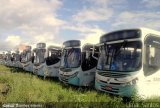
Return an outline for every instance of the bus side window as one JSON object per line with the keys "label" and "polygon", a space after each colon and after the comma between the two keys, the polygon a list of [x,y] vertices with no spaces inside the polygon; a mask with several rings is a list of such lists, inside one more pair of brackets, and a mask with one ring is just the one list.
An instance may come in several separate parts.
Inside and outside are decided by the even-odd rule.
{"label": "bus side window", "polygon": [[152,36],[149,36],[145,41],[145,56],[144,60],[145,58],[144,65],[144,75],[147,76],[151,75],[157,72],[160,68],[160,38]]}

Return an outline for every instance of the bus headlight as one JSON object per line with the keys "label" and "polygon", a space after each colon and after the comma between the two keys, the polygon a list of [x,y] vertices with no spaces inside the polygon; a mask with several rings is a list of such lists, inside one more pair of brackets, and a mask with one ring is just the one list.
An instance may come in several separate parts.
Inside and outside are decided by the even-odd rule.
{"label": "bus headlight", "polygon": [[137,77],[128,82],[122,84],[122,86],[133,85],[137,84],[138,78]]}
{"label": "bus headlight", "polygon": [[136,78],[132,80],[132,85],[137,84],[138,78],[136,76]]}
{"label": "bus headlight", "polygon": [[95,78],[96,82],[100,82],[100,81],[97,77]]}

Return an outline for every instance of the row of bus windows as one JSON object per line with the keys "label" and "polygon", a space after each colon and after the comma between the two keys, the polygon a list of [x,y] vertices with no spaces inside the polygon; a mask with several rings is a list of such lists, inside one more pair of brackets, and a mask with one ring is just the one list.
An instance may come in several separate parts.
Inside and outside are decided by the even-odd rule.
{"label": "row of bus windows", "polygon": [[[60,66],[64,68],[76,68],[80,66],[81,65],[83,71],[90,69],[91,69],[97,65],[97,69],[99,70],[112,71],[125,72],[129,72],[138,71],[142,66],[142,59],[143,61],[142,54],[142,42],[140,41],[133,41],[131,42],[126,42],[110,44],[106,44],[99,46],[99,53],[97,53],[93,56],[99,57],[98,62],[97,64],[97,60],[92,56],[92,51],[88,51],[82,52],[80,48],[76,48],[64,49],[61,56],[61,51],[57,52],[52,52],[48,53],[48,56],[45,60],[45,51],[41,50],[37,50],[36,53],[33,63],[42,63],[46,61],[47,65],[50,65],[59,62],[61,57],[61,65]],[[160,69],[160,40],[151,36],[150,38],[146,38],[144,46],[144,51],[145,53],[143,54],[144,58],[143,67],[144,65],[144,72],[146,76],[150,75],[156,72],[156,71]],[[30,53],[26,53],[27,55],[22,55],[22,59],[24,56],[24,60],[28,60],[31,56],[31,51]],[[9,55],[7,59],[11,57]]]}
{"label": "row of bus windows", "polygon": [[46,64],[49,65],[51,65],[59,62],[60,60],[61,55],[60,51],[51,51],[53,50],[49,51],[48,50],[48,54],[46,58],[45,57],[45,51],[41,49],[39,49],[39,51],[38,49],[34,55],[35,56],[34,60],[34,63],[37,64],[44,63],[46,60]]}
{"label": "row of bus windows", "polygon": [[156,46],[151,44],[147,44],[145,45],[145,49],[146,55],[145,53],[146,57],[145,55],[144,67],[144,71],[146,76],[153,74],[159,70],[160,68],[160,47],[156,47]]}
{"label": "row of bus windows", "polygon": [[[86,51],[81,53],[81,49],[79,48],[72,48],[70,49],[64,49],[63,53],[62,54],[61,63],[61,67],[66,68],[76,68],[80,66],[80,64],[83,71],[85,71],[93,68],[97,65],[97,61],[94,57],[93,59],[92,52],[93,51]],[[94,56],[98,57],[98,53],[94,55]]]}
{"label": "row of bus windows", "polygon": [[46,63],[47,65],[51,65],[59,62],[60,60],[61,54],[61,50],[57,51],[50,51],[49,50],[48,55],[46,59]]}
{"label": "row of bus windows", "polygon": [[11,55],[13,54],[8,54],[3,57],[6,61],[11,61],[9,60],[14,61],[19,61],[24,62],[33,61],[31,62],[37,64],[44,63],[46,60],[47,65],[51,65],[57,63],[59,60],[60,62],[61,53],[60,51],[56,52],[50,51],[49,50],[48,55],[45,59],[45,56],[44,58],[45,52],[44,50],[38,50],[35,52],[31,53],[31,51],[24,52],[20,55],[21,54],[15,54]]}
{"label": "row of bus windows", "polygon": [[[135,41],[133,42],[126,42],[110,44],[105,44],[100,46],[100,53],[98,62],[97,67],[98,70],[112,71],[125,72],[132,72],[140,70],[142,66],[142,60],[143,62],[142,53],[142,43],[139,41]],[[146,38],[144,48],[144,55],[143,53],[144,59],[143,65],[144,67],[144,75],[147,76],[151,75],[158,71],[160,68],[160,39],[156,38],[154,37],[156,36],[149,36],[149,38]]]}
{"label": "row of bus windows", "polygon": [[[61,57],[61,67],[68,68],[74,68],[79,67],[82,63],[82,69],[83,71],[94,68],[97,64],[97,60],[96,59],[92,57],[92,52],[90,51],[86,52],[82,52],[81,54],[81,49],[79,48],[72,48],[70,49],[65,49],[62,54],[62,59],[61,56],[61,51],[55,52],[53,51],[49,52],[47,58],[45,58],[45,51],[41,50],[42,49],[37,50],[34,54],[34,58],[31,58],[31,57],[31,53],[24,54],[23,59],[24,59],[23,61],[27,59],[25,58],[28,58],[27,60],[31,60],[29,59],[30,57],[33,61],[32,62],[36,64],[40,64],[45,62],[45,60],[47,65],[51,65],[59,62]],[[98,53],[94,55],[94,56],[98,57]],[[30,55],[30,56],[26,57],[28,56],[26,55]]]}

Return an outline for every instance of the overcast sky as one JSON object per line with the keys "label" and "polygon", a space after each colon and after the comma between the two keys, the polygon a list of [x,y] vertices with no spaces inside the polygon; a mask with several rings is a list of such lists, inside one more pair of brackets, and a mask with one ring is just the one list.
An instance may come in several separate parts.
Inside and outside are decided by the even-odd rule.
{"label": "overcast sky", "polygon": [[99,42],[99,37],[103,34],[114,30],[126,28],[137,27],[145,27],[154,29],[160,31],[160,0],[0,0],[0,50],[10,50],[15,48],[16,46],[26,44],[32,45],[38,42],[45,42],[49,45],[50,44],[57,45],[61,45],[64,41],[72,39],[78,39],[82,40],[82,43],[88,42],[97,43]]}

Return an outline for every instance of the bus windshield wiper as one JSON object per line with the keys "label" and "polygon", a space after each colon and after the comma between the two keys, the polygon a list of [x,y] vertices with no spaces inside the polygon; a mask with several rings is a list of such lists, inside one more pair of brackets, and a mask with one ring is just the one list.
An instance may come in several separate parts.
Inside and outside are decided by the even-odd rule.
{"label": "bus windshield wiper", "polygon": [[126,47],[128,42],[124,40],[124,42],[122,42],[121,46],[120,44],[120,47],[116,48],[116,52],[115,53],[114,58],[118,56],[116,55],[119,55],[121,51],[121,48],[124,48],[125,50],[125,46]]}
{"label": "bus windshield wiper", "polygon": [[106,57],[106,65],[110,65],[109,67],[111,70],[112,65],[111,67],[111,64],[113,60],[113,58],[116,58],[117,54],[118,56],[121,51],[121,48],[125,48],[127,44],[127,41],[124,41],[119,47],[114,49],[114,46],[113,49],[111,49],[113,48],[109,49],[109,45],[105,45],[105,50],[107,59]]}
{"label": "bus windshield wiper", "polygon": [[[108,65],[109,53],[110,51],[108,45],[105,44],[104,46],[105,54],[107,58],[106,59],[106,63],[104,63]],[[107,48],[106,49],[106,47],[107,47]]]}

